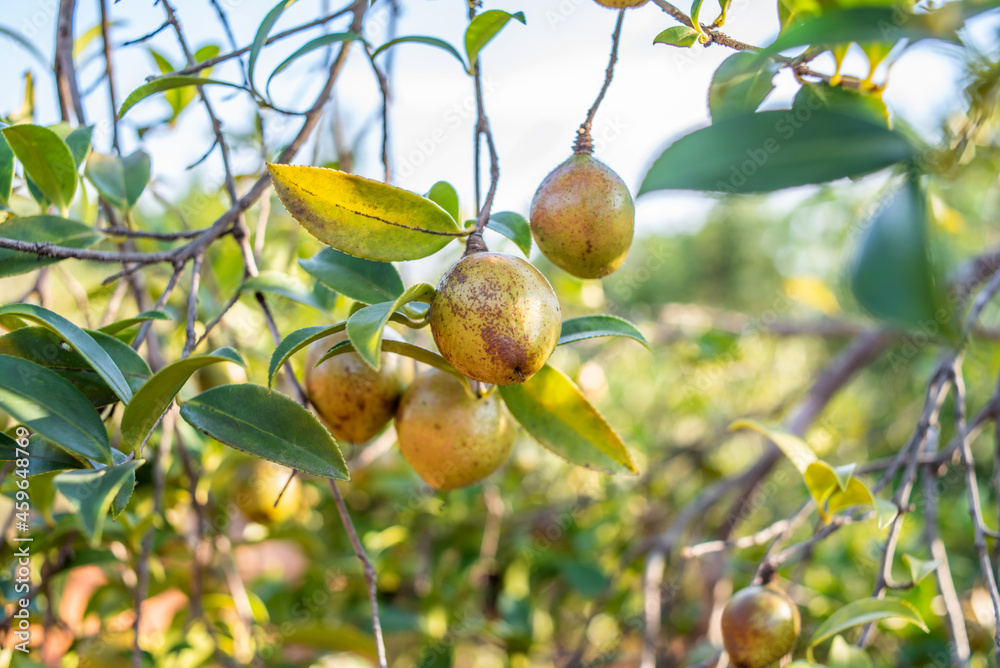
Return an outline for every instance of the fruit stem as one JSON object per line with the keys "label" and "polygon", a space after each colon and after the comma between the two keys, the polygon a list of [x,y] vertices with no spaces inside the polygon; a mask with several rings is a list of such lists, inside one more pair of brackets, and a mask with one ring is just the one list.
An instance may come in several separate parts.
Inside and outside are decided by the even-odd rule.
{"label": "fruit stem", "polygon": [[618,51],[624,17],[626,10],[622,9],[619,14],[612,38],[612,46],[609,63],[606,71],[604,83],[595,101],[589,110],[586,119],[578,131],[576,141],[574,145],[574,153],[578,155],[590,155],[594,152],[592,138],[590,133],[595,115],[611,83],[614,73],[614,68],[618,55]]}
{"label": "fruit stem", "polygon": [[481,252],[488,252],[488,248],[486,245],[481,232],[477,231],[470,234],[467,240],[465,252],[463,254],[464,257]]}

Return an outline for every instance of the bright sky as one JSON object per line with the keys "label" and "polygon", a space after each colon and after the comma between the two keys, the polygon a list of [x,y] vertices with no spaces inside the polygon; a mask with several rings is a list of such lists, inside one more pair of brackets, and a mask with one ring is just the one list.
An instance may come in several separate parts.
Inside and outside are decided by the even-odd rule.
{"label": "bright sky", "polygon": [[[499,149],[502,175],[495,209],[527,213],[534,190],[546,174],[568,156],[574,135],[603,80],[616,13],[587,0],[486,0],[486,8],[526,12],[527,26],[511,23],[482,55],[487,109]],[[686,50],[651,43],[660,31],[677,23],[651,3],[627,14],[616,77],[595,121],[596,156],[614,168],[635,192],[645,170],[662,147],[684,133],[708,123],[707,92],[713,70],[732,52],[719,46]],[[396,184],[421,193],[438,180],[447,180],[459,189],[465,214],[472,215],[472,141],[474,109],[472,81],[450,55],[429,46],[397,46],[391,114],[391,154]],[[962,69],[957,50],[939,45],[916,46],[895,65],[885,98],[892,112],[929,134],[957,103]],[[192,103],[176,130],[147,133],[141,145],[152,155],[154,176],[169,189],[182,187],[190,177],[210,186],[221,181],[218,152],[193,175],[184,166],[196,160],[210,143],[208,123],[200,106]],[[5,57],[0,73],[0,112],[20,107],[25,70],[34,71],[38,98],[37,121],[44,124],[58,121],[52,78],[31,56],[1,36]],[[398,34],[439,36],[460,47],[466,21],[466,0],[405,0]],[[699,195],[680,193],[646,195],[637,202],[639,231],[664,231],[696,227],[711,200]],[[336,87],[349,136],[361,128],[381,104],[377,85],[366,61],[356,52]],[[0,25],[22,32],[47,55],[52,54],[57,0],[27,2],[1,1]],[[778,24],[773,1],[735,0],[725,30],[735,38],[761,45],[773,39]],[[273,85],[274,100],[284,107],[304,109],[323,83],[319,51],[289,68]],[[112,5],[113,37],[118,44],[156,29],[163,21],[162,8],[149,0],[132,0]],[[225,35],[207,0],[173,0],[190,42],[196,47],[215,42],[228,51]],[[158,70],[143,44],[115,52],[118,101]],[[230,16],[240,46],[249,44],[261,19],[275,0],[219,0]],[[217,87],[209,92],[229,132],[249,131],[250,103],[245,94]],[[124,126],[123,148],[128,151],[141,146],[134,129],[164,117],[168,106],[162,99],[148,99],[129,113]],[[322,0],[300,0],[284,13],[274,33],[310,20],[330,9]],[[264,49],[256,78],[260,87],[278,63],[306,40],[294,37]],[[357,171],[380,178],[378,131],[368,133]],[[375,45],[385,42],[388,8],[384,0],[373,8],[366,36]],[[89,122],[108,117],[107,89],[102,84],[84,100]],[[76,20],[78,36],[97,24],[99,0],[80,0]],[[783,73],[765,107],[787,106],[796,88],[790,75]],[[998,19],[995,12],[974,30],[980,44],[995,49]],[[167,29],[149,43],[178,63],[182,60],[173,34]],[[91,58],[81,71],[82,89],[90,89],[104,66],[100,58]],[[291,137],[299,121],[269,114],[269,130]],[[211,73],[216,78],[240,81],[238,66],[231,60]],[[105,124],[95,132],[96,149],[107,150],[111,141]],[[854,56],[847,68],[864,75],[864,61]],[[331,23],[331,32],[345,29],[345,21]],[[710,3],[702,13],[712,19],[716,10]],[[99,47],[96,39],[86,53],[93,55]],[[244,156],[248,170],[254,166],[253,156]],[[299,161],[308,161],[311,152],[302,152]]]}

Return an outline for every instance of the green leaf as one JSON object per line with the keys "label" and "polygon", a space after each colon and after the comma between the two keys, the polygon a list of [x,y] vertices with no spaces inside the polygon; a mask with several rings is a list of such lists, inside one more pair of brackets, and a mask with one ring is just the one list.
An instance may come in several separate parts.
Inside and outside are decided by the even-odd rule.
{"label": "green leaf", "polygon": [[88,159],[85,174],[101,195],[113,206],[122,211],[131,210],[149,182],[151,168],[149,155],[141,149],[125,157],[96,153],[92,153]]}
{"label": "green leaf", "polygon": [[125,410],[121,422],[122,444],[137,453],[187,380],[199,369],[209,365],[222,362],[235,363],[241,366],[246,366],[239,354],[231,348],[224,347],[204,355],[197,355],[176,361],[159,370],[138,390],[133,400]]}
{"label": "green leaf", "polygon": [[21,453],[17,453],[18,445],[14,439],[0,432],[0,461],[12,461],[25,456],[23,451],[27,451],[29,477],[58,471],[79,469],[85,467],[85,463],[35,432],[28,437],[29,444],[27,448],[21,448]]}
{"label": "green leaf", "polygon": [[804,120],[785,109],[731,117],[681,138],[666,149],[656,160],[645,177],[639,194],[660,190],[684,189],[736,193],[767,192],[795,186],[820,183],[846,177],[858,177],[917,156],[917,150],[905,136],[869,119],[819,110]]}
{"label": "green leaf", "polygon": [[12,193],[12,187],[14,171],[14,153],[6,139],[0,133],[0,205],[5,207],[9,205],[10,200]]}
{"label": "green leaf", "polygon": [[111,466],[97,470],[70,471],[57,475],[54,480],[56,488],[69,502],[78,525],[88,538],[91,548],[100,544],[106,518],[112,502],[119,491],[136,469],[143,464],[145,460],[137,459],[115,466]]}
{"label": "green leaf", "polygon": [[42,307],[29,304],[12,304],[0,308],[0,315],[13,315],[25,320],[34,322],[47,328],[60,335],[62,339],[79,353],[101,377],[122,401],[127,404],[132,396],[131,390],[121,371],[109,355],[89,334],[61,316]]}
{"label": "green leaf", "polygon": [[350,477],[337,442],[311,412],[285,395],[254,384],[245,383],[236,385],[223,385],[204,392],[181,406],[181,416],[192,426],[219,441],[237,449],[313,475],[348,481]]}
{"label": "green leaf", "polygon": [[454,187],[449,183],[442,181],[438,181],[432,186],[426,195],[426,198],[436,203],[443,209],[448,212],[457,223],[460,217],[459,200],[458,194]]}
{"label": "green leaf", "polygon": [[854,646],[848,643],[842,636],[838,635],[833,639],[828,658],[828,664],[829,668],[873,668],[873,663],[863,649]]}
{"label": "green leaf", "polygon": [[857,7],[835,11],[827,11],[815,16],[805,18],[800,24],[789,27],[773,44],[761,52],[761,57],[766,57],[792,48],[809,45],[834,45],[855,42],[868,42],[893,43],[905,38],[914,41],[927,38],[938,38],[952,41],[956,39],[955,31],[961,26],[961,14],[945,9],[925,14],[915,14],[896,6],[879,7]]}
{"label": "green leaf", "polygon": [[774,88],[772,80],[778,69],[778,64],[769,59],[762,59],[751,53],[739,52],[724,60],[714,74],[709,93],[709,107],[713,122],[754,112]]}
{"label": "green leaf", "polygon": [[427,284],[417,284],[407,290],[395,300],[367,306],[354,313],[347,321],[346,331],[350,340],[363,360],[376,371],[380,369],[381,361],[381,343],[384,329],[393,313],[404,304],[416,301],[429,303],[435,292],[434,287]]}
{"label": "green leaf", "polygon": [[882,530],[890,526],[898,514],[898,506],[894,503],[890,501],[876,497],[875,504],[877,523],[878,529]]}
{"label": "green leaf", "polygon": [[919,327],[928,322],[937,322],[938,299],[928,247],[928,219],[926,198],[914,177],[909,177],[896,195],[882,207],[869,223],[850,271],[851,290],[861,306],[876,317],[906,327]]}
{"label": "green leaf", "polygon": [[755,420],[741,419],[730,424],[729,430],[734,431],[745,429],[756,432],[764,436],[774,443],[792,463],[801,474],[805,475],[810,465],[819,460],[811,448],[799,437],[790,433],[761,423]]}
{"label": "green leaf", "polygon": [[840,86],[831,86],[825,83],[804,83],[793,100],[792,111],[803,115],[810,114],[813,110],[826,109],[843,115],[852,114],[869,118],[889,127],[889,112],[880,94],[862,92]]}
{"label": "green leaf", "polygon": [[405,36],[394,39],[379,46],[372,54],[372,58],[389,48],[402,43],[416,43],[430,45],[444,50],[453,55],[462,65],[463,69],[468,69],[462,56],[454,46],[443,40],[436,38],[424,36]]}
{"label": "green leaf", "polygon": [[621,437],[610,427],[605,419],[587,400],[567,376],[553,367],[547,365],[523,384],[498,387],[508,408],[521,425],[546,448],[573,464],[605,473],[638,472]]}
{"label": "green leaf", "polygon": [[262,271],[258,276],[247,279],[240,287],[240,292],[259,292],[275,294],[305,305],[324,311],[324,306],[317,301],[311,290],[294,278],[280,271]]}
{"label": "green leaf", "polygon": [[316,326],[303,328],[295,331],[286,336],[278,345],[272,355],[269,366],[268,379],[268,388],[273,385],[274,378],[279,368],[281,368],[294,353],[315,341],[337,333],[342,332],[346,329],[346,321],[332,326]]}
{"label": "green leaf", "polygon": [[486,227],[499,233],[514,242],[526,257],[530,255],[532,244],[532,237],[528,221],[522,215],[512,212],[498,212],[491,215],[487,223]]}
{"label": "green leaf", "polygon": [[65,211],[73,199],[77,186],[77,171],[73,155],[66,143],[52,130],[36,125],[24,124],[6,127],[0,130],[23,167],[26,175],[31,179],[45,197],[61,210]]}
{"label": "green leaf", "polygon": [[688,26],[674,26],[663,31],[654,38],[653,44],[660,43],[680,47],[690,47],[697,43],[699,35],[698,31]]}
{"label": "green leaf", "polygon": [[355,257],[332,248],[326,248],[312,258],[299,260],[299,266],[306,272],[331,289],[355,301],[367,304],[379,303],[396,299],[402,294],[405,288],[399,273],[393,265]]}
{"label": "green leaf", "polygon": [[437,204],[414,193],[375,181],[336,170],[312,167],[270,164],[268,168],[276,191],[287,210],[304,228],[325,244],[352,255],[378,261],[395,261],[417,259],[435,253],[455,238],[465,235],[451,216]]}
{"label": "green leaf", "polygon": [[[63,338],[45,327],[24,327],[0,337],[0,353],[30,360],[54,371],[71,383],[76,389],[86,396],[95,407],[104,406],[118,401],[118,397],[105,381],[77,351],[63,347]],[[136,391],[152,375],[149,367],[139,354],[123,342],[103,332],[85,330],[109,356],[122,373],[131,390]]]}
{"label": "green leaf", "polygon": [[941,564],[941,562],[937,560],[928,561],[917,558],[909,554],[904,554],[902,558],[904,562],[910,570],[912,580],[914,584],[917,584],[930,575],[934,573]]}
{"label": "green leaf", "polygon": [[105,463],[112,461],[109,439],[101,417],[84,395],[58,374],[31,361],[6,355],[0,355],[0,407],[29,429],[40,434],[69,452]]}
{"label": "green leaf", "polygon": [[71,152],[77,169],[83,164],[91,150],[91,143],[94,125],[80,127],[73,130],[67,134],[64,140]]}
{"label": "green leaf", "polygon": [[[462,382],[464,387],[471,395],[475,396],[469,384],[469,379],[456,370],[442,357],[436,353],[406,342],[382,338],[381,343],[381,351],[405,356],[438,369],[453,376]],[[315,367],[330,358],[356,351],[349,340],[339,342],[335,345],[316,361]]]}
{"label": "green leaf", "polygon": [[569,319],[563,322],[559,339],[557,345],[561,345],[591,338],[611,336],[622,336],[634,339],[649,349],[649,345],[640,331],[631,323],[624,319],[609,315],[592,315]]}
{"label": "green leaf", "polygon": [[465,34],[465,46],[470,70],[475,66],[480,52],[506,25],[512,18],[526,25],[526,21],[523,12],[518,12],[513,14],[500,10],[489,10],[478,15],[470,22]]}
{"label": "green leaf", "polygon": [[[0,225],[0,237],[22,241],[45,243],[70,248],[87,248],[101,240],[102,236],[92,227],[81,223],[56,216],[39,215],[26,217],[15,217]],[[62,261],[60,258],[47,257],[24,252],[0,248],[0,278],[22,274]]]}
{"label": "green leaf", "polygon": [[289,66],[296,60],[305,55],[317,49],[336,43],[341,43],[355,41],[361,41],[367,44],[363,37],[356,33],[348,31],[349,32],[327,34],[314,39],[308,42],[293,53],[287,58],[279,64],[269,77],[265,86],[265,91],[269,94],[269,88],[274,77]]}
{"label": "green leaf", "polygon": [[900,599],[886,598],[882,599],[868,598],[848,603],[831,614],[815,631],[809,642],[809,648],[814,647],[828,639],[851,628],[889,618],[898,618],[917,626],[927,633],[928,629],[918,612],[912,605]]}
{"label": "green leaf", "polygon": [[265,45],[271,30],[282,14],[296,0],[281,0],[267,13],[258,28],[251,46],[248,59],[248,67],[247,76],[252,88],[254,87],[254,74],[257,62],[260,52]]}
{"label": "green leaf", "polygon": [[134,90],[127,96],[120,109],[118,115],[119,121],[134,106],[139,102],[152,95],[169,90],[190,86],[207,85],[222,85],[237,88],[242,90],[242,86],[224,81],[194,76],[177,75],[158,78],[151,81]]}
{"label": "green leaf", "polygon": [[117,334],[135,325],[146,321],[155,320],[163,321],[171,319],[167,314],[160,311],[151,310],[140,313],[133,317],[117,321],[100,328],[98,331],[111,335]]}

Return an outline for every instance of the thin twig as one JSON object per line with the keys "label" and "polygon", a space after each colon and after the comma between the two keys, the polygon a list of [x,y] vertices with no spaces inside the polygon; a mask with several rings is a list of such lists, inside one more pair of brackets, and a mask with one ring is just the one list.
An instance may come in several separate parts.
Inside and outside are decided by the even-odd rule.
{"label": "thin twig", "polygon": [[593,151],[593,144],[591,134],[592,124],[599,107],[609,88],[614,76],[614,67],[617,60],[623,22],[627,10],[621,9],[619,13],[612,38],[612,47],[608,65],[606,69],[604,82],[595,101],[589,110],[585,120],[578,130],[573,152],[579,155],[591,155]]}

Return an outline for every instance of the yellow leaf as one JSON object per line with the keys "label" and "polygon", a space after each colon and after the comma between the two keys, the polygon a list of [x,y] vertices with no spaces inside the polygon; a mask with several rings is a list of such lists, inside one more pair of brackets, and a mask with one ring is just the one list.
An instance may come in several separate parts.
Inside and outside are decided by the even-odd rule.
{"label": "yellow leaf", "polygon": [[837,298],[827,285],[817,278],[808,276],[787,278],[784,282],[784,290],[790,298],[827,315],[838,314],[841,310]]}

